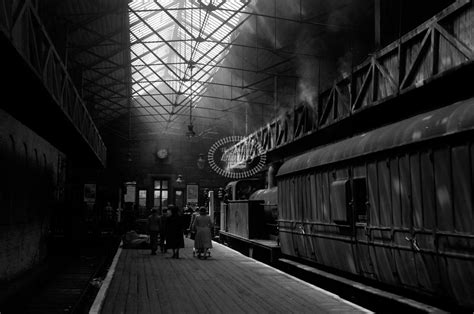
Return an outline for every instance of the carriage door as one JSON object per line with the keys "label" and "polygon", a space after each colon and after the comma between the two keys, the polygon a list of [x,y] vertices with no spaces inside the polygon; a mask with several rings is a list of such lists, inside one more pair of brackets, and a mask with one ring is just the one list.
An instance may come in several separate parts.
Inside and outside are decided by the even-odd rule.
{"label": "carriage door", "polygon": [[355,235],[355,249],[357,257],[359,273],[365,277],[370,278],[375,278],[374,267],[372,262],[371,255],[369,248],[369,237],[367,232],[368,214],[368,203],[367,182],[366,177],[356,177],[357,174],[355,173],[351,183],[352,193],[351,208],[352,206],[352,218]]}

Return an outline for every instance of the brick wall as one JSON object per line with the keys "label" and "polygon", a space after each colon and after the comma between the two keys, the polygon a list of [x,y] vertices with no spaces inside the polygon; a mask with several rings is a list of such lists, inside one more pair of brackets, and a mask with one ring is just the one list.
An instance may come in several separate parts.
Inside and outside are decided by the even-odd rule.
{"label": "brick wall", "polygon": [[57,188],[58,176],[58,160],[64,157],[61,153],[46,141],[4,111],[0,110],[0,171],[1,175],[0,186],[0,282],[7,282],[12,280],[41,263],[46,255],[46,237],[49,226],[51,207],[61,194],[61,190]]}

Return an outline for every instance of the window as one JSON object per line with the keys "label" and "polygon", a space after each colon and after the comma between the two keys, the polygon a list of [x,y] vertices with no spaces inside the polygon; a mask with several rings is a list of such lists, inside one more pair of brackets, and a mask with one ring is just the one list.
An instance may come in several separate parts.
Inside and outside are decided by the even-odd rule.
{"label": "window", "polygon": [[348,225],[354,223],[367,223],[367,195],[366,178],[354,178],[352,181],[352,186],[350,180],[340,180],[334,181],[331,185],[331,194],[330,192],[331,199],[332,213],[333,221],[338,224]]}
{"label": "window", "polygon": [[338,224],[350,224],[351,216],[351,210],[349,202],[351,201],[351,197],[350,180],[337,180],[331,183],[331,190],[330,195],[331,199],[332,217],[334,222]]}
{"label": "window", "polygon": [[168,206],[168,180],[159,179],[154,181],[154,202],[153,206],[155,207],[159,207],[163,208]]}
{"label": "window", "polygon": [[146,201],[147,191],[145,190],[139,190],[139,206],[141,207],[143,207],[141,206],[146,207]]}
{"label": "window", "polygon": [[139,216],[142,217],[146,217],[147,211],[146,212],[147,196],[147,191],[145,190],[139,190],[138,193],[138,204]]}

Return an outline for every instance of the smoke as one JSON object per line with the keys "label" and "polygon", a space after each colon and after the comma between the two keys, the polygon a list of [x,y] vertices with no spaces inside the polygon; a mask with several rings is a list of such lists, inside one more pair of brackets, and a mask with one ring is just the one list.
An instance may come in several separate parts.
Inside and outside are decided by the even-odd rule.
{"label": "smoke", "polygon": [[336,63],[338,76],[347,77],[352,71],[352,67],[360,62],[361,57],[360,53],[365,56],[372,45],[370,44],[362,30],[360,25],[371,25],[372,12],[373,8],[367,5],[358,4],[352,5],[347,0],[333,1],[328,3],[330,13],[327,18],[328,30],[338,37],[347,39],[339,42],[334,46],[339,55]]}
{"label": "smoke", "polygon": [[294,40],[294,34],[298,32],[299,25],[295,23],[288,23],[283,20],[270,18],[275,15],[280,18],[296,20],[299,16],[300,12],[299,6],[291,1],[255,1],[249,6],[249,10],[256,14],[256,15],[249,20],[249,22],[245,23],[241,29],[243,33],[250,34],[257,37],[249,40],[255,45],[258,41],[258,46],[262,47],[279,49],[287,45],[291,45]]}
{"label": "smoke", "polygon": [[[231,53],[226,57],[226,64],[232,67],[257,70],[266,69],[265,72],[235,71],[220,70],[220,74],[232,78],[232,85],[243,86],[255,83],[252,88],[259,89],[263,92],[251,93],[252,89],[243,89],[233,88],[231,98],[242,97],[238,99],[250,101],[246,111],[243,105],[238,106],[239,114],[232,119],[233,129],[247,129],[251,131],[278,117],[285,115],[288,109],[303,103],[315,109],[319,93],[330,87],[336,78],[349,75],[353,66],[360,63],[360,56],[366,56],[372,45],[370,29],[364,33],[359,31],[359,25],[368,25],[373,28],[373,1],[336,0],[260,1],[254,0],[248,10],[258,15],[250,18],[239,30],[239,43],[247,47],[234,46]],[[273,81],[268,79],[274,72],[277,76],[276,106],[274,106]],[[230,97],[228,93],[221,97]],[[275,14],[279,19],[272,19]],[[263,107],[260,103],[267,103]],[[256,46],[260,49],[252,48]]]}
{"label": "smoke", "polygon": [[353,55],[352,50],[348,50],[343,56],[339,58],[337,62],[338,72],[342,77],[346,77],[347,76],[352,72],[353,62]]}
{"label": "smoke", "polygon": [[318,87],[319,60],[312,58],[298,58],[298,77],[299,77],[297,85],[297,102],[305,102],[313,106],[315,105],[315,101],[319,92]]}
{"label": "smoke", "polygon": [[321,75],[321,63],[325,62],[323,57],[326,53],[327,49],[325,42],[315,37],[313,33],[307,29],[303,29],[300,32],[295,46],[296,50],[300,55],[297,55],[296,64],[297,88],[296,92],[297,94],[296,100],[298,103],[305,102],[315,107],[320,84],[319,80]]}
{"label": "smoke", "polygon": [[[274,20],[273,22],[263,17],[257,17],[257,23],[256,27],[259,34],[260,39],[259,46],[270,47],[274,47],[272,48],[278,49],[282,47],[279,36],[277,36],[277,32]],[[263,35],[263,43],[262,39],[261,35]]]}
{"label": "smoke", "polygon": [[[371,10],[367,9],[370,5],[363,1],[335,0],[305,0],[301,1],[258,1],[253,3],[251,10],[257,14],[268,16],[275,15],[282,18],[275,23],[275,19],[259,16],[252,18],[252,22],[245,24],[246,31],[253,35],[250,40],[252,44],[258,43],[258,47],[268,47],[290,51],[295,51],[294,57],[293,70],[296,77],[293,83],[293,104],[287,104],[290,100],[287,95],[281,95],[282,85],[279,80],[279,106],[288,107],[296,105],[295,103],[306,102],[314,107],[319,92],[329,87],[337,77],[350,75],[354,60],[354,46],[359,46],[353,33],[354,25],[362,23],[363,17]],[[314,24],[285,21],[286,18],[295,21],[300,19]],[[263,51],[258,51],[259,55],[263,55]]]}
{"label": "smoke", "polygon": [[361,61],[359,56],[365,56],[371,47],[371,41],[366,39],[369,32],[365,33],[360,30],[357,25],[373,25],[372,20],[373,13],[371,3],[364,1],[334,0],[326,1],[304,1],[305,16],[311,16],[311,22],[320,25],[302,25],[296,43],[296,50],[299,54],[297,63],[298,89],[298,101],[304,101],[314,106],[318,93],[330,87],[336,78],[349,76],[354,65]]}
{"label": "smoke", "polygon": [[309,82],[304,80],[300,80],[298,84],[298,100],[301,102],[306,102],[312,106],[316,105],[315,104],[315,100],[318,94],[318,90],[316,89],[314,85]]}

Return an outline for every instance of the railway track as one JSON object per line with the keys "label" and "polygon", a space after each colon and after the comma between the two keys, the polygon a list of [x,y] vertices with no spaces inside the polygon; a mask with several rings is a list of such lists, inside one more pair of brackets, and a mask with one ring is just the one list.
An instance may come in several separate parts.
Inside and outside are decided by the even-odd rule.
{"label": "railway track", "polygon": [[[280,255],[279,251],[269,255],[267,251],[273,248],[269,247],[263,250],[261,246],[250,245],[259,241],[254,239],[228,241],[234,238],[224,238],[227,240],[220,242],[245,255],[253,258],[309,283],[331,292],[345,299],[375,312],[392,313],[446,313],[450,312],[461,313],[472,313],[472,310],[462,308],[455,304],[447,304],[426,296],[417,295],[409,293],[375,282],[364,281],[359,277],[352,276],[323,267],[319,268],[314,265],[307,264],[302,261],[289,256]],[[269,259],[272,254],[276,259]]]}
{"label": "railway track", "polygon": [[70,261],[67,266],[54,276],[54,278],[39,290],[29,301],[25,303],[24,308],[22,312],[27,313],[34,313],[38,314],[43,313],[80,313],[81,305],[88,290],[92,288],[90,283],[99,271],[105,260],[104,256],[96,256],[87,258],[83,257],[78,261]]}
{"label": "railway track", "polygon": [[391,291],[386,287],[381,285],[362,282],[351,278],[330,272],[301,263],[292,259],[284,258],[279,258],[278,263],[274,266],[281,270],[300,279],[336,294],[345,299],[378,313],[467,313],[472,313],[472,310],[462,308],[455,304],[448,304],[440,302],[431,298],[413,294],[407,295],[399,291]]}
{"label": "railway track", "polygon": [[2,311],[1,314],[16,313],[39,314],[64,313],[87,313],[100,287],[101,278],[105,277],[106,272],[118,244],[118,240],[111,238],[109,239],[101,239],[96,243],[92,245],[80,248],[80,253],[75,256],[50,256],[48,264],[48,269],[38,282],[33,284],[10,300]]}

